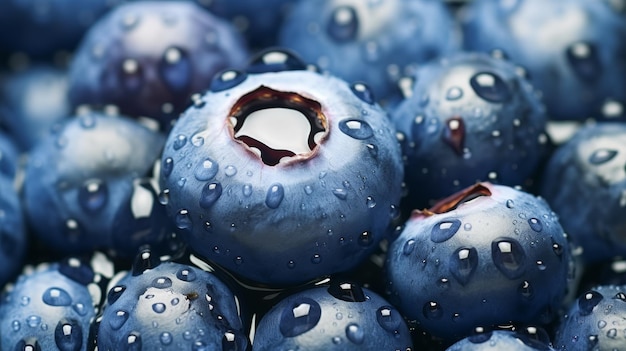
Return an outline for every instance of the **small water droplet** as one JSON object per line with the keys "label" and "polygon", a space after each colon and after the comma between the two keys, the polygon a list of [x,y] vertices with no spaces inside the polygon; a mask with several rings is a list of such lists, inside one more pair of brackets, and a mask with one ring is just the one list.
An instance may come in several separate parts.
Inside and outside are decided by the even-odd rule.
{"label": "small water droplet", "polygon": [[602,148],[597,150],[596,150],[591,154],[589,158],[589,162],[594,165],[598,165],[603,164],[609,161],[615,157],[618,153],[618,151],[612,149]]}
{"label": "small water droplet", "polygon": [[180,209],[182,210],[179,210],[175,217],[175,222],[176,226],[180,229],[189,229],[192,227],[192,223],[189,214],[188,210],[184,209]]}
{"label": "small water droplet", "polygon": [[152,282],[151,286],[158,289],[166,289],[171,287],[172,285],[172,281],[170,278],[166,277],[156,277]]}
{"label": "small water droplet", "polygon": [[184,135],[180,134],[176,136],[173,142],[172,146],[174,150],[178,150],[185,146],[187,142],[187,137]]}
{"label": "small water droplet", "polygon": [[114,330],[118,330],[125,324],[129,317],[129,313],[123,310],[119,310],[114,313],[116,314],[111,315],[108,321],[110,327]]}
{"label": "small water droplet", "polygon": [[[354,94],[361,100],[369,104],[375,104],[376,101],[372,92],[368,85],[364,83],[358,82],[351,85],[351,89]],[[367,112],[362,114],[367,115]]]}
{"label": "small water droplet", "polygon": [[317,302],[309,298],[303,297],[294,300],[282,312],[279,324],[280,333],[285,337],[294,337],[302,334],[314,328],[318,323],[321,317],[321,307]]}
{"label": "small water droplet", "polygon": [[85,182],[78,191],[78,202],[83,210],[89,213],[95,213],[103,209],[106,205],[108,201],[108,188],[105,182],[98,179],[92,179]]}
{"label": "small water droplet", "polygon": [[591,290],[582,295],[578,300],[578,305],[580,313],[582,316],[590,315],[595,307],[602,301],[603,295],[596,291]]}
{"label": "small water droplet", "polygon": [[191,282],[196,280],[197,276],[195,270],[188,268],[181,268],[176,274],[176,276],[179,280],[187,282]]}
{"label": "small water droplet", "polygon": [[343,282],[333,281],[327,289],[328,293],[337,299],[348,302],[363,302],[367,300],[365,293],[359,285],[348,282]]}
{"label": "small water droplet", "polygon": [[321,263],[321,255],[319,254],[314,254],[311,258],[311,262],[314,264],[318,264]]}
{"label": "small water droplet", "polygon": [[46,290],[43,295],[42,299],[44,303],[50,306],[68,306],[72,304],[72,300],[69,294],[63,289],[55,287],[51,287]]}
{"label": "small water droplet", "polygon": [[532,230],[536,232],[541,232],[543,228],[542,224],[540,220],[536,218],[530,218],[528,221],[529,224]]}
{"label": "small water droplet", "polygon": [[524,280],[520,285],[518,288],[518,292],[519,292],[523,299],[528,300],[532,299],[534,296],[534,290],[530,283],[528,281]]}
{"label": "small water droplet", "polygon": [[221,183],[217,182],[207,183],[202,189],[200,196],[199,203],[200,207],[207,209],[213,206],[222,195],[222,187]]}
{"label": "small water droplet", "polygon": [[359,29],[359,19],[356,10],[351,6],[343,5],[345,6],[338,6],[335,8],[330,16],[326,26],[326,31],[331,39],[339,43],[343,43],[353,41],[357,38]]}
{"label": "small water droplet", "polygon": [[375,207],[376,206],[376,202],[374,198],[372,196],[368,196],[366,199],[366,206],[371,209]]}
{"label": "small water droplet", "polygon": [[365,338],[365,332],[358,324],[354,323],[350,323],[346,328],[345,333],[346,331],[346,337],[352,342],[359,345],[362,344]]}
{"label": "small water droplet", "polygon": [[370,125],[366,122],[361,120],[353,119],[345,119],[339,122],[339,129],[345,134],[353,138],[361,140],[369,138],[374,135],[373,131]]}
{"label": "small water droplet", "polygon": [[490,72],[481,72],[474,75],[470,80],[470,84],[475,93],[484,100],[495,103],[502,103],[508,101],[512,95],[510,89],[503,79],[499,76]]}
{"label": "small water droplet", "polygon": [[506,207],[510,209],[514,208],[515,206],[514,201],[512,199],[508,199],[506,202]]}
{"label": "small water droplet", "polygon": [[270,186],[267,192],[265,202],[268,207],[272,209],[278,208],[284,197],[284,189],[281,183],[275,183]]}
{"label": "small water droplet", "polygon": [[165,345],[169,345],[172,343],[173,339],[173,337],[171,333],[167,332],[162,332],[159,337],[161,344]]}
{"label": "small water droplet", "polygon": [[244,184],[242,188],[242,192],[245,197],[247,197],[251,196],[252,192],[253,189],[251,184]]}
{"label": "small water droplet", "polygon": [[461,88],[454,86],[456,87],[452,87],[449,89],[448,90],[446,94],[446,99],[452,101],[460,99],[463,95],[463,91]]}
{"label": "small water droplet", "polygon": [[214,76],[210,84],[210,90],[213,92],[219,92],[227,90],[232,88],[238,85],[247,79],[248,75],[244,72],[236,70],[226,70],[219,73]]}
{"label": "small water droplet", "polygon": [[229,165],[227,166],[226,166],[224,170],[224,174],[229,177],[231,177],[237,174],[237,169],[235,166]]}
{"label": "small water droplet", "polygon": [[18,332],[21,328],[21,325],[19,321],[17,320],[13,320],[11,324],[11,327],[14,332]]}
{"label": "small water droplet", "polygon": [[403,254],[406,256],[410,255],[413,252],[415,248],[415,240],[411,239],[410,239],[406,241],[403,247]]}
{"label": "small water droplet", "polygon": [[430,320],[435,320],[440,319],[443,315],[443,310],[440,305],[436,302],[432,301],[425,303],[422,310],[424,317]]}
{"label": "small water droplet", "polygon": [[348,195],[347,191],[346,190],[341,188],[337,188],[332,191],[335,196],[339,199],[342,200],[346,200]]}
{"label": "small water droplet", "polygon": [[445,241],[449,239],[456,234],[459,229],[461,225],[461,221],[457,219],[449,219],[440,222],[434,226],[431,231],[431,235],[430,237],[432,241],[436,243],[440,243]]}
{"label": "small water droplet", "polygon": [[442,140],[458,155],[461,156],[463,155],[464,145],[466,130],[463,118],[458,116],[449,118],[445,122],[445,127],[444,131],[441,136]]}
{"label": "small water droplet", "polygon": [[213,179],[218,172],[219,168],[218,163],[209,158],[205,158],[203,161],[196,166],[194,173],[195,178],[200,181],[207,181]]}
{"label": "small water droplet", "polygon": [[382,328],[388,332],[392,333],[393,335],[397,335],[399,330],[401,326],[404,321],[402,315],[396,310],[390,306],[382,306],[377,311],[377,321]]}
{"label": "small water droplet", "polygon": [[158,314],[165,312],[166,308],[165,304],[161,303],[156,303],[152,305],[152,310],[156,313],[160,313]]}
{"label": "small water droplet", "polygon": [[168,157],[164,159],[162,163],[162,173],[165,178],[169,177],[173,169],[174,163],[172,158],[170,157]]}

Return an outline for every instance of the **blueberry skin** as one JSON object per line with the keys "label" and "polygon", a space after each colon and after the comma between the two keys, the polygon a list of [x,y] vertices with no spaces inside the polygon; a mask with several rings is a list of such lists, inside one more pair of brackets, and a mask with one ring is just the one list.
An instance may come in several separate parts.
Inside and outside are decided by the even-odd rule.
{"label": "blueberry skin", "polygon": [[[178,227],[186,232],[187,242],[199,255],[255,283],[279,286],[300,284],[319,277],[353,268],[368,256],[386,234],[391,219],[397,216],[403,173],[400,150],[391,124],[382,108],[373,102],[367,88],[361,84],[350,85],[332,76],[297,70],[254,74],[230,72],[216,78],[215,91],[207,93],[185,112],[170,132],[161,160],[161,183],[169,215],[173,217]],[[261,147],[261,157],[245,142],[235,138],[234,118],[238,126],[247,126],[247,121],[239,122],[232,114],[246,115],[243,110],[273,108],[294,111],[298,109],[323,117],[312,124],[324,123],[325,132],[309,152],[295,151],[281,163],[277,158],[287,151]],[[291,139],[287,135],[300,135],[304,130],[269,123],[279,132],[269,143]],[[312,131],[320,129],[318,125],[309,130],[308,142],[313,141]],[[264,93],[271,97],[264,101]]]}
{"label": "blueberry skin", "polygon": [[27,244],[27,237],[23,212],[16,187],[14,185],[13,178],[2,174],[0,177],[0,211],[2,214],[0,217],[0,286],[4,286],[20,269],[25,260],[25,256]]}
{"label": "blueberry skin", "polygon": [[460,43],[459,31],[450,11],[442,1],[434,0],[413,1],[409,0],[362,1],[356,0],[344,1],[334,0],[305,0],[296,3],[286,17],[279,33],[279,46],[293,50],[306,61],[348,81],[363,81],[371,87],[377,100],[393,100],[397,92],[396,81],[416,64],[420,64],[458,50]]}
{"label": "blueberry skin", "polygon": [[28,221],[38,239],[45,243],[49,249],[62,253],[85,253],[95,249],[105,250],[117,256],[133,256],[139,246],[146,244],[167,245],[171,228],[163,207],[158,200],[159,187],[151,177],[154,165],[160,154],[165,138],[162,134],[149,129],[130,118],[93,112],[82,116],[73,117],[53,131],[31,151],[25,171],[23,190],[24,206]]}
{"label": "blueberry skin", "polygon": [[3,0],[0,4],[0,51],[5,53],[20,52],[38,58],[49,58],[59,51],[73,51],[87,29],[99,18],[116,5],[125,0],[92,0],[88,1],[58,0],[26,1],[16,0]]}
{"label": "blueberry skin", "polygon": [[413,346],[409,329],[401,314],[382,297],[371,291],[354,284],[334,282],[329,286],[317,286],[293,293],[279,302],[266,314],[262,317],[256,329],[252,351],[294,350],[299,349],[312,351],[323,350],[343,351],[356,350],[411,350]]}
{"label": "blueberry skin", "polygon": [[49,64],[42,63],[33,65],[23,70],[11,72],[0,81],[0,124],[11,134],[21,151],[28,151],[42,138],[47,134],[52,126],[71,115],[71,110],[67,96],[68,92],[68,79],[66,70]]}
{"label": "blueberry skin", "polygon": [[467,50],[486,51],[498,50],[528,70],[532,84],[542,92],[550,118],[558,120],[584,120],[591,117],[601,118],[625,118],[624,106],[626,102],[626,22],[624,18],[624,8],[619,1],[606,1],[584,0],[562,1],[555,0],[545,1],[524,0],[503,2],[483,0],[470,3],[461,19],[464,32],[464,46]]}
{"label": "blueberry skin", "polygon": [[626,341],[623,332],[625,327],[626,305],[626,286],[601,285],[581,294],[578,298],[570,307],[558,326],[554,340],[554,347],[558,350],[614,350],[622,348]]}
{"label": "blueberry skin", "polygon": [[626,172],[624,168],[626,161],[626,124],[605,122],[596,124],[585,125],[567,142],[559,147],[552,156],[546,168],[540,193],[549,203],[562,220],[563,226],[574,242],[582,246],[583,250],[582,257],[588,262],[608,261],[615,256],[623,256],[626,252],[626,240],[623,233],[623,228],[626,223],[623,216],[624,199],[623,194],[626,189]]}
{"label": "blueberry skin", "polygon": [[435,201],[474,184],[478,181],[487,181],[511,186],[531,184],[537,170],[550,151],[550,142],[545,130],[547,119],[543,105],[533,89],[514,64],[481,53],[459,53],[422,66],[405,81],[406,97],[391,113],[392,119],[400,135],[405,163],[406,184],[410,192],[407,201],[411,209],[428,207]]}
{"label": "blueberry skin", "polygon": [[108,292],[106,305],[98,322],[97,346],[99,350],[107,351],[116,350],[245,350],[249,343],[243,329],[236,298],[228,287],[213,274],[188,265],[171,262],[163,262],[142,271],[133,270],[122,277]]}
{"label": "blueberry skin", "polygon": [[70,66],[69,79],[69,98],[72,105],[116,105],[122,114],[137,117],[147,117],[156,120],[165,131],[171,123],[190,103],[190,97],[207,89],[214,74],[225,68],[243,66],[248,57],[248,52],[243,38],[230,23],[213,15],[192,2],[178,1],[140,1],[120,5],[92,26],[80,45]]}
{"label": "blueberry skin", "polygon": [[18,170],[20,166],[20,158],[21,154],[18,149],[14,141],[11,137],[12,135],[7,134],[1,131],[0,132],[0,177],[5,177],[9,179],[14,179]]}
{"label": "blueberry skin", "polygon": [[0,304],[0,347],[5,350],[87,350],[90,325],[95,318],[99,301],[99,291],[93,282],[96,276],[92,269],[77,259],[69,259],[39,266],[33,272],[21,274],[11,291],[5,291]]}
{"label": "blueberry skin", "polygon": [[476,327],[489,328],[498,325],[547,324],[561,305],[574,277],[574,266],[569,244],[556,216],[542,199],[507,186],[480,183],[440,202],[429,210],[415,211],[407,221],[399,237],[390,245],[385,266],[388,280],[389,298],[408,319],[415,322],[425,331],[437,337],[454,340],[468,336]]}
{"label": "blueberry skin", "polygon": [[555,350],[550,345],[549,340],[544,340],[531,338],[526,334],[519,332],[501,330],[491,331],[464,338],[446,349],[446,351],[485,351],[497,349],[498,350],[523,351],[551,351]]}

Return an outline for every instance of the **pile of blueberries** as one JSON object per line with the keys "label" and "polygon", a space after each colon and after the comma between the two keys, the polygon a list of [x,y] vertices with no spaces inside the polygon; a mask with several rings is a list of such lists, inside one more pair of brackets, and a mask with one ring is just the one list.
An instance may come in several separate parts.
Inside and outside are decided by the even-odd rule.
{"label": "pile of blueberries", "polygon": [[1,0],[0,9],[0,350],[37,351],[195,350],[254,351],[339,350],[413,351],[476,350],[626,350],[626,0],[38,0]]}

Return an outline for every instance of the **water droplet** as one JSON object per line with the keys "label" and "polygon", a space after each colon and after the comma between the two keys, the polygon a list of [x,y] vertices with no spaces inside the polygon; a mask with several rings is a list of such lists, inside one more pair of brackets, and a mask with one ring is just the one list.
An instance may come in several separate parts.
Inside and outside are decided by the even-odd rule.
{"label": "water droplet", "polygon": [[207,181],[213,179],[218,172],[219,168],[218,163],[209,158],[206,158],[200,163],[196,167],[194,173],[195,178],[199,181]]}
{"label": "water droplet", "polygon": [[13,320],[11,324],[11,327],[14,332],[18,332],[21,328],[21,325],[19,321],[17,320]]}
{"label": "water droplet", "polygon": [[446,99],[452,101],[460,99],[463,95],[463,91],[461,88],[454,86],[456,87],[452,87],[449,89],[448,90],[446,94]]}
{"label": "water droplet", "polygon": [[364,331],[358,324],[354,323],[350,323],[346,328],[345,333],[346,331],[346,337],[352,342],[359,345],[363,343],[365,337],[365,333]]}
{"label": "water droplet", "polygon": [[287,263],[287,268],[291,269],[295,268],[296,264],[294,260],[289,260]]}
{"label": "water droplet", "polygon": [[224,174],[229,177],[231,177],[237,174],[237,169],[235,166],[229,165],[227,166],[226,166],[224,170]]}
{"label": "water droplet", "polygon": [[609,329],[606,334],[607,336],[608,337],[613,339],[617,337],[617,330],[614,328],[610,329]]}
{"label": "water droplet", "polygon": [[108,321],[110,327],[114,330],[119,330],[129,318],[129,313],[123,310],[118,310],[112,315],[110,317]]}
{"label": "water droplet", "polygon": [[140,335],[135,332],[132,332],[132,333],[128,335],[126,342],[127,342],[127,345],[122,345],[122,347],[126,347],[125,350],[132,351],[138,351],[142,350],[142,343]]}
{"label": "water droplet", "polygon": [[169,177],[169,176],[171,173],[172,172],[174,163],[172,158],[170,157],[168,157],[164,159],[162,165],[162,173],[165,178]]}
{"label": "water droplet", "polygon": [[161,303],[156,303],[152,305],[152,310],[156,313],[160,313],[158,314],[165,312],[166,307],[165,304]]}
{"label": "water droplet", "polygon": [[173,339],[173,337],[171,333],[167,332],[162,332],[159,337],[161,344],[165,345],[169,345],[172,343]]}
{"label": "water droplet", "polygon": [[118,285],[110,289],[107,296],[107,302],[110,306],[111,305],[116,302],[126,289],[126,286],[122,285]]}
{"label": "water droplet", "polygon": [[63,320],[59,321],[55,328],[54,335],[56,345],[60,351],[73,351],[80,350],[82,346],[83,340],[83,331],[80,325],[76,320],[71,319],[69,320]]}
{"label": "water droplet", "polygon": [[525,268],[525,264],[526,256],[523,247],[515,239],[509,238],[502,238],[492,242],[491,246],[492,254],[492,258],[494,263],[500,272],[510,279],[516,279],[523,275]]}
{"label": "water droplet", "polygon": [[187,142],[187,137],[184,135],[180,134],[176,136],[173,142],[172,146],[174,150],[178,150],[185,146]]}
{"label": "water droplet", "polygon": [[345,134],[353,138],[363,140],[371,137],[374,135],[373,131],[371,127],[367,122],[355,119],[345,119],[339,122],[339,129]]}
{"label": "water droplet", "polygon": [[170,278],[166,277],[156,277],[152,282],[152,287],[160,289],[166,289],[171,287],[172,286],[172,282]]}
{"label": "water droplet", "polygon": [[138,92],[141,88],[144,82],[143,70],[139,62],[133,59],[127,59],[122,62],[119,73],[119,81],[121,81],[123,86],[127,92],[133,94]]}
{"label": "water droplet", "polygon": [[72,300],[69,294],[63,289],[55,287],[52,287],[47,289],[44,293],[42,297],[43,302],[48,305],[53,306],[68,306],[72,304]]}
{"label": "water droplet", "polygon": [[219,92],[227,90],[232,88],[238,85],[247,79],[247,73],[236,70],[226,70],[215,75],[211,82],[210,87],[211,92]]}
{"label": "water droplet", "polygon": [[89,213],[95,213],[103,209],[106,205],[108,201],[108,189],[107,184],[97,179],[93,179],[85,182],[78,192],[78,202],[82,208],[84,210]]}
{"label": "water droplet", "polygon": [[252,189],[253,189],[251,184],[244,184],[242,188],[242,192],[244,196],[249,197],[252,193]]}
{"label": "water droplet", "polygon": [[513,200],[509,199],[506,202],[506,207],[510,209],[514,208],[515,205]]}
{"label": "water droplet", "polygon": [[589,160],[589,162],[594,165],[598,165],[603,164],[609,161],[615,157],[618,153],[618,151],[616,150],[603,148],[601,149],[596,150],[590,155]]}
{"label": "water droplet", "polygon": [[165,83],[173,92],[178,93],[184,92],[190,88],[192,69],[192,65],[190,60],[186,51],[176,47],[169,47],[165,52],[159,63],[158,69],[161,77]]}
{"label": "water droplet", "polygon": [[22,296],[20,300],[20,304],[23,306],[27,306],[30,302],[30,298],[27,296]]}
{"label": "water droplet", "polygon": [[207,209],[213,206],[222,195],[222,187],[221,183],[217,182],[207,183],[203,188],[200,196],[199,203],[200,207]]}
{"label": "water droplet", "polygon": [[406,241],[403,247],[403,254],[407,256],[411,254],[414,251],[415,247],[415,240],[411,239],[410,239]]}
{"label": "water droplet", "polygon": [[378,156],[378,146],[374,144],[367,144],[366,146],[370,154],[373,158],[377,158]]}
{"label": "water droplet", "polygon": [[461,221],[457,219],[451,219],[442,221],[437,224],[432,228],[430,237],[432,241],[436,243],[440,243],[445,241],[449,239],[456,234],[459,229],[461,225]]}
{"label": "water droplet", "polygon": [[607,326],[607,322],[605,320],[601,320],[599,321],[598,321],[597,325],[599,329],[602,329],[606,327]]}
{"label": "water droplet", "polygon": [[529,225],[533,231],[537,232],[541,232],[543,228],[542,224],[540,220],[536,218],[530,218],[528,221]]}
{"label": "water droplet", "polygon": [[470,80],[470,84],[477,95],[487,101],[495,103],[500,103],[508,101],[512,95],[508,86],[502,78],[495,74],[488,72],[481,72],[474,75]]}
{"label": "water droplet", "polygon": [[465,223],[463,226],[463,227],[465,231],[469,231],[473,228],[472,227],[471,223]]}
{"label": "water droplet", "polygon": [[582,295],[578,300],[578,306],[580,314],[584,316],[592,314],[593,309],[603,300],[603,295],[596,291],[591,290]]}
{"label": "water droplet", "polygon": [[532,299],[534,296],[534,290],[530,283],[528,281],[524,280],[520,285],[518,289],[519,294],[521,295],[523,299],[528,300]]}
{"label": "water droplet", "polygon": [[367,231],[363,231],[359,236],[357,241],[359,245],[363,247],[370,247],[374,242],[374,238],[371,232]]}
{"label": "water droplet", "polygon": [[439,319],[443,316],[443,310],[440,305],[436,302],[432,301],[425,303],[422,310],[424,317],[430,320],[434,320]]}
{"label": "water droplet", "polygon": [[176,226],[180,229],[189,229],[192,227],[192,223],[189,214],[188,210],[184,209],[180,209],[182,210],[179,210],[175,217],[175,222]]}
{"label": "water droplet", "polygon": [[332,191],[333,193],[338,199],[342,200],[346,200],[348,194],[346,190],[341,188],[337,188]]}
{"label": "water droplet", "polygon": [[348,282],[341,282],[333,281],[327,289],[328,293],[337,299],[348,302],[362,302],[366,301],[365,293],[359,285]]}
{"label": "water droplet", "polygon": [[369,86],[364,83],[359,82],[351,84],[351,88],[352,92],[362,101],[371,105],[375,104],[376,101],[373,93],[369,87]]}
{"label": "water droplet", "polygon": [[326,30],[329,37],[339,43],[343,43],[355,40],[357,38],[359,29],[359,19],[356,10],[351,6],[347,6],[337,6],[331,14],[327,23]]}
{"label": "water droplet", "polygon": [[321,263],[321,255],[319,254],[314,254],[311,258],[311,262],[314,264],[318,264]]}
{"label": "water droplet", "polygon": [[441,137],[442,139],[457,155],[462,156],[463,154],[464,144],[466,132],[464,121],[462,117],[451,117],[445,121],[445,127]]}
{"label": "water droplet", "polygon": [[597,80],[600,76],[602,72],[602,67],[596,45],[586,42],[576,42],[568,47],[566,51],[566,56],[569,64],[578,78],[585,82],[591,83]]}
{"label": "water droplet", "polygon": [[284,197],[284,189],[282,184],[276,183],[271,185],[268,190],[266,196],[265,202],[268,207],[274,209],[278,208]]}
{"label": "water droplet", "polygon": [[472,276],[478,265],[478,251],[474,248],[458,248],[450,258],[449,266],[449,270],[453,277],[462,285],[467,284]]}
{"label": "water droplet", "polygon": [[248,65],[247,70],[248,73],[261,73],[285,71],[298,70],[306,70],[307,66],[301,59],[290,51],[286,50],[279,50],[272,48],[261,52],[251,59]]}
{"label": "water droplet", "polygon": [[142,274],[146,271],[154,268],[158,266],[161,262],[159,257],[151,252],[149,248],[145,248],[147,249],[143,249],[136,255],[132,265],[132,275],[137,276]]}
{"label": "water droplet", "polygon": [[366,199],[366,206],[371,209],[375,207],[376,206],[376,202],[374,198],[372,196],[368,196]]}
{"label": "water droplet", "polygon": [[304,297],[302,298],[298,298],[291,302],[283,311],[280,318],[279,327],[281,334],[285,337],[294,337],[302,334],[314,328],[321,318],[321,307],[317,302],[309,298]]}
{"label": "water droplet", "polygon": [[195,280],[196,280],[197,276],[195,271],[193,269],[187,268],[181,268],[176,274],[176,276],[179,280],[187,282],[191,282]]}
{"label": "water droplet", "polygon": [[391,306],[382,306],[377,311],[377,321],[382,328],[388,332],[397,335],[400,328],[404,321],[400,313]]}

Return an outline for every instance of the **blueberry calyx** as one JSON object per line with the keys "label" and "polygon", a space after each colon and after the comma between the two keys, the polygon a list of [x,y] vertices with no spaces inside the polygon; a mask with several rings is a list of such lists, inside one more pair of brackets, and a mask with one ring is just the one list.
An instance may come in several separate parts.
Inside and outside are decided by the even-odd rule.
{"label": "blueberry calyx", "polygon": [[327,135],[327,121],[320,103],[293,92],[282,92],[264,86],[260,87],[244,95],[236,102],[230,112],[228,121],[230,125],[233,138],[261,159],[264,164],[271,166],[297,159],[307,159],[313,156],[318,145]]}
{"label": "blueberry calyx", "polygon": [[432,207],[428,209],[413,211],[412,217],[428,217],[437,214],[441,214],[453,211],[461,205],[469,202],[479,197],[486,196],[491,196],[490,183],[486,182],[478,183],[441,200]]}

